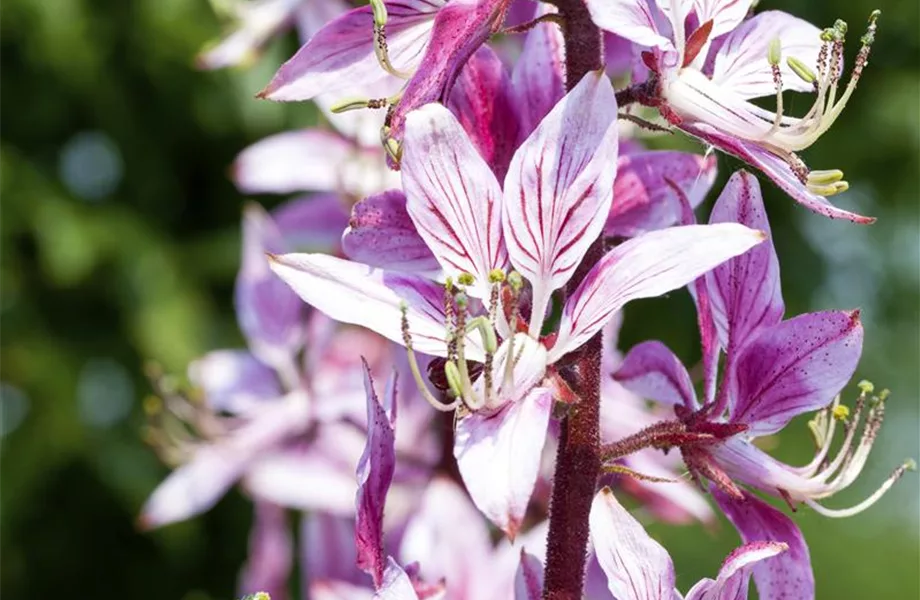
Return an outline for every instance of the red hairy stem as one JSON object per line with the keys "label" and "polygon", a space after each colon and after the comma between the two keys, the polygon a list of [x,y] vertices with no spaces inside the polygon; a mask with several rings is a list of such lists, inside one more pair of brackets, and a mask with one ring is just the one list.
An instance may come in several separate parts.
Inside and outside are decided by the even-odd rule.
{"label": "red hairy stem", "polygon": [[[556,460],[551,501],[543,597],[548,600],[578,600],[582,599],[589,533],[589,514],[601,466],[599,426],[601,346],[601,335],[597,334],[581,349],[566,359],[560,374],[579,400],[572,405],[563,421]],[[570,91],[586,74],[603,67],[601,32],[592,21],[583,0],[555,0],[565,25],[566,85]],[[603,242],[600,237],[590,248],[568,286],[573,290],[588,271],[603,255]]]}

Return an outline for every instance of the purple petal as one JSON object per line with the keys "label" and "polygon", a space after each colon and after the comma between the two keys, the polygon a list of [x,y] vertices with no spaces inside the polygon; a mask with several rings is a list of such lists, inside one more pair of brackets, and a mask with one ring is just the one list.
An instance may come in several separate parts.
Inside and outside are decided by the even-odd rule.
{"label": "purple petal", "polygon": [[746,251],[765,239],[762,233],[737,224],[703,225],[676,227],[649,233],[625,242],[609,252],[589,273],[573,295],[568,298],[564,307],[557,341],[550,354],[551,362],[568,352],[578,348],[603,327],[610,316],[631,300],[658,296],[685,285],[724,261]]}
{"label": "purple petal", "polygon": [[730,378],[731,394],[734,404],[731,414],[731,421],[750,424],[750,435],[765,435],[777,432],[795,416],[826,407],[851,378],[857,366],[862,349],[863,331],[858,312],[830,311],[801,315],[764,331],[747,345],[738,359]]}
{"label": "purple petal", "polygon": [[456,79],[466,62],[473,54],[500,26],[510,3],[510,0],[453,0],[438,11],[431,34],[432,43],[428,47],[417,70],[408,83],[399,102],[390,117],[390,137],[401,140],[408,113],[431,103],[445,101],[449,96]]}
{"label": "purple petal", "polygon": [[713,127],[703,123],[680,125],[684,131],[749,164],[762,172],[797,202],[809,210],[830,218],[843,219],[862,224],[874,223],[875,218],[862,216],[839,208],[831,204],[828,199],[810,192],[792,171],[788,163],[755,143],[742,140],[721,133]]}
{"label": "purple petal", "polygon": [[[357,81],[370,88],[390,76],[380,65],[374,52],[373,19],[371,6],[364,6],[352,10],[327,24],[289,60],[281,67],[267,87],[259,93],[260,97],[282,101],[310,100],[319,94],[340,93],[354,87]],[[396,69],[412,71],[419,63],[431,38],[434,17],[445,4],[440,0],[406,0],[398,3],[387,3],[388,19],[386,27],[389,58]]]}
{"label": "purple petal", "polygon": [[[366,327],[397,343],[403,343],[401,303],[406,302],[409,328],[414,348],[420,352],[437,356],[447,356],[445,321],[443,309],[443,289],[431,281],[412,275],[387,272],[357,263],[321,254],[289,254],[272,258],[272,269],[306,302],[335,320]],[[475,346],[475,339],[471,339],[467,349],[471,360],[481,360],[484,356],[481,349]]]}
{"label": "purple petal", "polygon": [[285,360],[301,346],[304,340],[304,307],[286,285],[273,274],[265,258],[265,252],[278,252],[284,250],[284,241],[277,226],[269,215],[257,204],[248,204],[244,213],[241,267],[236,280],[234,298],[239,326],[256,356],[271,366]]}
{"label": "purple petal", "polygon": [[780,600],[786,598],[809,600],[815,598],[815,586],[808,548],[797,525],[785,514],[745,491],[745,500],[736,500],[711,485],[711,491],[716,501],[739,532],[745,543],[758,542],[778,542],[786,545],[788,550],[775,557],[753,566],[753,574],[760,598],[764,600]]}
{"label": "purple petal", "polygon": [[513,540],[518,531],[535,485],[553,402],[551,390],[535,387],[526,397],[491,414],[475,413],[457,422],[454,452],[461,475],[477,508]]}
{"label": "purple petal", "polygon": [[639,57],[638,49],[633,42],[625,38],[610,32],[604,32],[604,48],[605,68],[608,73],[614,75],[629,73]]}
{"label": "purple petal", "polygon": [[710,20],[714,22],[708,39],[712,40],[735,29],[745,19],[755,0],[693,0],[694,10],[698,23],[702,24]]}
{"label": "purple petal", "polygon": [[338,174],[340,165],[354,152],[353,143],[334,133],[317,129],[306,129],[272,135],[244,149],[233,164],[232,178],[238,189],[245,194],[273,193],[282,194],[303,191],[334,191],[338,188],[339,180]]}
{"label": "purple petal", "polygon": [[272,599],[287,600],[288,581],[293,565],[293,542],[285,508],[265,502],[257,502],[255,506],[255,517],[249,541],[249,554],[241,575],[239,590],[240,594],[249,594],[259,592],[267,592]]}
{"label": "purple petal", "polygon": [[[521,123],[521,138],[529,135],[565,94],[565,72],[564,41],[560,27],[554,23],[548,22],[539,24],[529,31],[525,40],[521,54],[515,64],[512,77]],[[548,4],[539,4],[541,15],[557,10]]]}
{"label": "purple petal", "polygon": [[708,193],[715,179],[717,162],[715,157],[672,151],[648,151],[619,157],[612,204],[605,228],[605,235],[612,236],[633,237],[645,232],[663,228],[680,222],[681,208],[679,199],[668,181],[674,182],[687,196],[693,208],[699,205]]}
{"label": "purple petal", "polygon": [[302,0],[287,0],[296,5],[295,22],[299,38],[301,43],[306,43],[329,22],[349,11],[351,7],[343,0],[322,0],[311,2],[306,2]]}
{"label": "purple petal", "polygon": [[202,69],[218,69],[248,62],[257,57],[265,44],[288,28],[291,24],[300,0],[267,0],[267,1],[247,3],[239,6],[237,10],[238,27],[218,43],[206,49],[196,59],[196,66]]}
{"label": "purple petal", "polygon": [[660,33],[656,21],[656,3],[651,3],[646,0],[587,0],[586,4],[591,14],[592,19],[600,28],[614,33],[633,42],[642,46],[663,47],[672,47],[672,41]]}
{"label": "purple petal", "polygon": [[440,266],[428,246],[418,232],[407,211],[405,194],[399,190],[391,190],[366,198],[355,205],[342,241],[343,251],[350,259],[375,267],[408,272],[438,272]]}
{"label": "purple petal", "polygon": [[659,600],[672,598],[675,582],[674,567],[668,552],[648,535],[640,523],[621,506],[610,489],[606,487],[595,495],[590,514],[590,531],[596,557],[607,578],[609,591],[617,600]]}
{"label": "purple petal", "polygon": [[265,402],[282,396],[280,384],[275,371],[254,357],[251,353],[241,350],[221,350],[211,352],[192,362],[188,369],[188,375],[193,385],[202,389],[206,403],[214,412],[244,413],[257,408],[265,406]]}
{"label": "purple petal", "polygon": [[785,543],[760,541],[746,544],[732,551],[724,561],[716,580],[706,579],[699,581],[689,592],[684,600],[747,600],[751,573],[754,565],[760,562],[774,557],[786,551],[787,547]]}
{"label": "purple petal", "polygon": [[[356,567],[355,529],[352,515],[345,517],[332,515],[319,511],[315,511],[301,517],[300,538],[300,559],[309,579],[315,581],[334,581],[367,584],[367,576]],[[314,598],[312,594],[306,594],[302,597]]]}
{"label": "purple petal", "polygon": [[366,587],[347,582],[323,580],[313,580],[308,580],[305,592],[302,597],[314,600],[372,600],[375,596],[374,592]]}
{"label": "purple petal", "polygon": [[284,241],[284,247],[289,249],[306,250],[334,251],[339,245],[342,234],[348,224],[348,216],[345,203],[341,197],[335,194],[314,194],[293,199],[281,205],[272,211],[272,216]]}
{"label": "purple petal", "polygon": [[614,375],[615,379],[628,389],[646,399],[669,405],[681,404],[692,410],[698,406],[690,377],[686,369],[679,359],[663,344],[656,340],[639,344],[631,349]]}
{"label": "purple petal", "polygon": [[417,229],[447,273],[454,277],[465,272],[476,276],[475,287],[481,297],[488,295],[490,270],[504,267],[508,259],[502,239],[500,216],[501,189],[490,168],[475,148],[454,116],[443,105],[431,104],[410,114],[407,124],[402,164],[403,184],[408,199],[407,209]]}
{"label": "purple petal", "polygon": [[[752,98],[775,95],[776,87],[771,67],[767,60],[769,46],[775,38],[781,43],[781,60],[779,64],[784,89],[790,89],[801,92],[813,92],[813,86],[796,75],[788,65],[786,59],[792,56],[811,68],[817,69],[818,57],[822,44],[819,29],[806,21],[780,11],[767,11],[756,15],[743,23],[728,35],[715,55],[712,80],[726,90],[744,98]],[[712,36],[716,36],[714,26]]]}
{"label": "purple petal", "polygon": [[383,518],[386,497],[394,475],[396,461],[394,428],[396,419],[396,377],[394,373],[387,385],[386,393],[382,403],[375,393],[369,367],[364,363],[364,379],[367,398],[367,444],[357,467],[358,490],[356,497],[356,518],[355,541],[358,567],[372,576],[376,587],[380,588],[384,575]]}
{"label": "purple petal", "polygon": [[[784,306],[780,285],[779,262],[771,240],[715,268],[706,278],[709,291],[710,307],[722,346],[731,354],[740,350],[761,328],[773,326],[782,320]],[[756,177],[745,171],[737,171],[729,180],[714,207],[710,217],[710,223],[737,222],[770,235],[770,229]]]}
{"label": "purple petal", "polygon": [[533,309],[530,335],[537,336],[552,291],[559,288],[569,280],[589,246],[600,234],[604,224],[596,215],[608,213],[611,203],[617,153],[617,112],[615,96],[609,80],[603,73],[593,72],[585,76],[550,112],[516,152],[506,178],[502,220],[510,259],[515,268],[531,282],[533,289]]}
{"label": "purple petal", "polygon": [[522,547],[520,555],[520,560],[518,569],[515,575],[515,590],[514,600],[540,600],[542,597],[543,579],[543,566],[540,560],[533,556],[525,552]]}
{"label": "purple petal", "polygon": [[518,114],[510,79],[500,59],[490,47],[483,45],[471,57],[461,72],[450,94],[447,105],[459,121],[482,156],[492,169],[498,179],[504,178],[516,146],[519,131]]}
{"label": "purple petal", "polygon": [[412,582],[406,573],[392,557],[388,557],[386,569],[383,575],[383,579],[377,586],[377,592],[374,596],[374,600],[419,600],[419,597],[414,588]]}

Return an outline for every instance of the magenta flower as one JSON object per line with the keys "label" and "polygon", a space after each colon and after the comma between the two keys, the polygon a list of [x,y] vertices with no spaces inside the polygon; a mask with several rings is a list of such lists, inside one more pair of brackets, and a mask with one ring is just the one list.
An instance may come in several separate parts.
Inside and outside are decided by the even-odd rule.
{"label": "magenta flower", "polygon": [[[552,392],[541,384],[549,366],[593,336],[629,300],[658,295],[681,286],[730,257],[743,252],[761,241],[761,233],[735,224],[684,227],[649,233],[617,246],[598,263],[564,304],[559,330],[550,338],[540,337],[552,293],[566,284],[589,244],[599,234],[611,204],[616,154],[616,104],[609,81],[600,74],[589,75],[559,102],[514,154],[503,189],[450,111],[439,105],[429,105],[411,115],[406,132],[403,172],[407,214],[450,283],[446,286],[418,275],[378,269],[324,255],[287,255],[273,258],[273,268],[305,301],[338,320],[363,325],[421,352],[448,358],[447,376],[455,400],[446,406],[431,396],[432,405],[446,411],[461,405],[473,413],[458,422],[455,456],[475,504],[512,537],[518,527],[534,485],[552,404]],[[485,363],[485,372],[474,386],[465,361]],[[511,265],[530,285],[526,291],[507,272]],[[520,311],[521,291],[530,292],[529,316]]]}
{"label": "magenta flower", "polygon": [[[759,168],[804,207],[827,216],[865,223],[874,220],[834,207],[825,198],[848,189],[840,171],[811,171],[796,153],[810,146],[829,129],[845,107],[865,67],[874,35],[877,13],[873,13],[848,85],[838,94],[846,25],[841,21],[823,32],[805,21],[779,11],[768,11],[745,20],[752,0],[704,2],[681,0],[674,2],[647,2],[643,0],[589,0],[588,5],[596,24],[651,50],[642,57],[655,76],[656,98],[648,102],[659,105],[663,116],[686,132]],[[815,102],[803,118],[784,115],[782,91],[815,92]],[[753,98],[773,95],[778,100],[775,111],[766,110],[749,101]]]}

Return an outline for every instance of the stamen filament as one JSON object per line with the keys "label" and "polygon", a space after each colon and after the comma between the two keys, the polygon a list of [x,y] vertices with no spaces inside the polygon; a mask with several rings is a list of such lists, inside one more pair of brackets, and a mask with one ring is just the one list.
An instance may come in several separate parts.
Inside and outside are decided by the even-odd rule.
{"label": "stamen filament", "polygon": [[419,391],[424,398],[432,407],[441,412],[450,412],[460,405],[460,400],[459,398],[448,404],[445,404],[438,400],[430,391],[421,374],[412,345],[411,336],[408,323],[408,308],[407,304],[403,302],[400,307],[402,314],[402,329],[403,339],[407,352],[407,357],[410,369]]}

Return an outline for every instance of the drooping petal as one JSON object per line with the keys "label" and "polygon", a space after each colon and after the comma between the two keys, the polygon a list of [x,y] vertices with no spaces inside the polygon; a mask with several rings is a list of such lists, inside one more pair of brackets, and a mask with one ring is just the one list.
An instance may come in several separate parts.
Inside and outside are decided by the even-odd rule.
{"label": "drooping petal", "polygon": [[447,105],[459,121],[473,143],[500,181],[504,178],[516,146],[519,128],[519,118],[510,78],[500,59],[489,46],[483,45],[476,51],[463,68],[450,94]]}
{"label": "drooping petal", "polygon": [[657,3],[653,3],[646,0],[588,0],[586,3],[591,14],[592,19],[599,27],[632,41],[639,45],[663,48],[673,48],[672,40],[661,33],[656,22]]}
{"label": "drooping petal", "polygon": [[285,508],[265,502],[257,502],[255,506],[255,515],[249,541],[249,553],[241,574],[239,588],[240,594],[249,594],[262,591],[268,593],[272,599],[287,600],[288,582],[293,566],[293,541]]}
{"label": "drooping petal", "polygon": [[376,600],[419,600],[419,597],[414,588],[411,580],[404,570],[392,557],[388,557],[387,563],[382,582],[379,582],[377,591],[373,598]]}
{"label": "drooping petal", "polygon": [[371,266],[397,271],[433,273],[439,271],[440,266],[425,241],[419,234],[407,211],[405,194],[399,190],[391,190],[366,198],[355,205],[347,229],[342,238],[342,250],[351,259]]}
{"label": "drooping petal", "polygon": [[[408,274],[392,273],[357,263],[322,254],[288,254],[272,258],[272,268],[306,302],[337,321],[364,326],[397,343],[403,343],[400,303],[406,302],[408,323],[414,348],[422,353],[445,357],[447,350],[442,288],[429,280]],[[482,360],[484,355],[472,336],[467,349],[470,360]]]}
{"label": "drooping petal", "polygon": [[335,191],[339,185],[339,167],[354,151],[353,145],[346,139],[331,132],[318,129],[307,129],[280,133],[267,137],[244,149],[234,161],[232,177],[238,189],[245,194],[273,193],[282,194],[303,191]]}
{"label": "drooping petal", "polygon": [[[512,77],[521,123],[521,138],[528,136],[565,94],[565,68],[564,41],[560,27],[554,23],[548,22],[536,25],[526,36],[521,54],[515,64]],[[549,4],[539,4],[539,9],[543,15],[557,10]]]}
{"label": "drooping petal", "polygon": [[604,220],[596,218],[598,214],[608,214],[611,203],[618,144],[616,99],[609,79],[601,72],[593,72],[586,75],[550,112],[516,152],[505,180],[502,219],[510,259],[515,268],[531,282],[533,290],[533,311],[531,317],[531,336],[539,333],[551,292],[568,282],[590,244],[600,235]]}
{"label": "drooping petal", "polygon": [[736,500],[711,485],[711,491],[716,501],[739,532],[745,543],[758,542],[778,542],[786,545],[788,549],[779,555],[753,565],[753,574],[759,597],[764,600],[776,600],[791,598],[810,600],[815,597],[815,583],[808,548],[798,527],[788,516],[749,493],[744,491],[745,500]]}
{"label": "drooping petal", "polygon": [[342,198],[336,194],[312,194],[292,199],[273,210],[271,214],[283,239],[285,248],[300,251],[318,251],[335,252],[339,246],[342,234],[348,224],[347,210]]}
{"label": "drooping petal", "polygon": [[267,402],[279,397],[283,394],[276,372],[245,350],[221,350],[210,352],[189,364],[188,375],[192,383],[203,391],[205,401],[214,412],[244,413],[263,406]]}
{"label": "drooping petal", "polygon": [[639,344],[631,349],[614,375],[615,379],[626,388],[648,400],[652,400],[667,405],[676,405],[681,404],[692,410],[698,407],[691,379],[686,369],[679,359],[662,342],[650,341]]}
{"label": "drooping petal", "polygon": [[768,51],[772,42],[778,38],[781,50],[780,70],[784,89],[789,89],[801,92],[813,92],[813,84],[805,81],[794,73],[788,65],[786,59],[792,57],[798,59],[808,67],[817,70],[818,56],[823,43],[820,38],[821,31],[810,23],[781,11],[765,11],[744,22],[729,34],[715,55],[712,80],[725,90],[744,98],[752,98],[775,95],[776,87],[771,67],[767,59]]}
{"label": "drooping petal", "polygon": [[262,207],[256,204],[248,204],[244,212],[241,267],[235,283],[234,300],[239,325],[248,342],[250,348],[259,359],[273,367],[290,358],[304,341],[304,307],[287,286],[272,273],[265,259],[265,253],[284,251],[284,243],[278,227]]}
{"label": "drooping petal", "polygon": [[522,548],[520,554],[520,560],[518,569],[515,575],[514,600],[540,600],[542,596],[543,580],[543,566],[540,560],[528,553]]}
{"label": "drooping petal", "polygon": [[675,575],[673,564],[667,551],[647,534],[641,524],[621,506],[609,488],[604,488],[594,497],[589,518],[591,538],[597,559],[607,577],[609,590],[617,600],[673,600],[674,596]]}
{"label": "drooping petal", "polygon": [[741,254],[762,241],[764,237],[762,233],[737,224],[722,224],[718,225],[676,227],[648,233],[625,242],[609,252],[588,274],[573,295],[569,297],[564,307],[557,341],[550,354],[550,362],[579,347],[604,326],[608,318],[630,300],[657,296],[685,285],[729,258]]}
{"label": "drooping petal", "polygon": [[835,206],[825,197],[810,192],[792,171],[788,163],[755,143],[742,140],[720,132],[715,128],[704,123],[684,124],[680,126],[684,131],[749,164],[760,171],[797,202],[812,212],[834,219],[843,219],[862,224],[874,223],[875,218],[862,216]]}
{"label": "drooping petal", "polygon": [[480,297],[488,296],[490,270],[505,267],[507,255],[502,238],[500,215],[501,191],[497,180],[454,116],[443,105],[431,104],[412,113],[408,118],[402,163],[403,185],[408,199],[407,209],[419,232],[447,273],[454,277],[465,272],[476,276],[474,287]]}
{"label": "drooping petal", "polygon": [[764,331],[747,345],[730,375],[731,393],[734,402],[730,415],[732,421],[749,424],[750,435],[764,435],[777,432],[795,416],[827,406],[850,379],[855,371],[861,354],[863,333],[858,311],[828,311],[800,315]]}
{"label": "drooping petal", "polygon": [[[721,345],[731,354],[740,350],[759,330],[779,323],[783,317],[784,305],[780,285],[778,256],[770,240],[719,266],[706,276],[711,312],[718,331]],[[737,222],[770,235],[770,228],[757,180],[753,175],[745,171],[738,171],[731,177],[717,200],[710,217],[710,224]]]}
{"label": "drooping petal", "polygon": [[[266,88],[258,96],[273,100],[286,101],[309,100],[322,93],[331,94],[353,89],[357,81],[371,88],[389,76],[379,63],[374,51],[374,25],[371,6],[364,6],[352,10],[327,24],[289,60],[280,68]],[[407,0],[403,2],[387,4],[388,19],[386,27],[388,52],[391,63],[398,69],[411,71],[417,67],[430,41],[434,17],[445,4],[442,0]]]}
{"label": "drooping petal", "polygon": [[430,103],[446,101],[458,75],[466,62],[488,39],[491,34],[498,31],[511,0],[451,0],[438,11],[431,33],[432,42],[428,47],[417,70],[407,85],[398,104],[389,119],[390,137],[401,140],[408,114]]}
{"label": "drooping petal", "polygon": [[678,197],[668,181],[677,185],[690,201],[692,207],[698,206],[707,195],[716,177],[717,165],[716,157],[673,151],[651,151],[619,156],[612,204],[605,228],[605,235],[612,236],[632,237],[680,222],[681,209]]}
{"label": "drooping petal", "polygon": [[355,541],[358,567],[372,576],[376,587],[381,587],[384,573],[383,516],[387,493],[393,478],[396,462],[394,429],[396,418],[396,375],[392,376],[387,385],[386,394],[381,402],[374,389],[369,367],[364,363],[364,380],[367,399],[367,443],[356,470],[357,481]]}
{"label": "drooping petal", "polygon": [[491,413],[474,413],[457,422],[454,452],[461,475],[477,508],[513,540],[521,524],[536,481],[553,402],[551,390],[535,387],[522,399]]}
{"label": "drooping petal", "polygon": [[779,555],[787,550],[786,544],[779,542],[758,541],[743,545],[730,553],[724,561],[716,580],[705,579],[696,584],[688,593],[685,600],[746,600],[748,596],[749,583],[752,570],[756,564]]}

